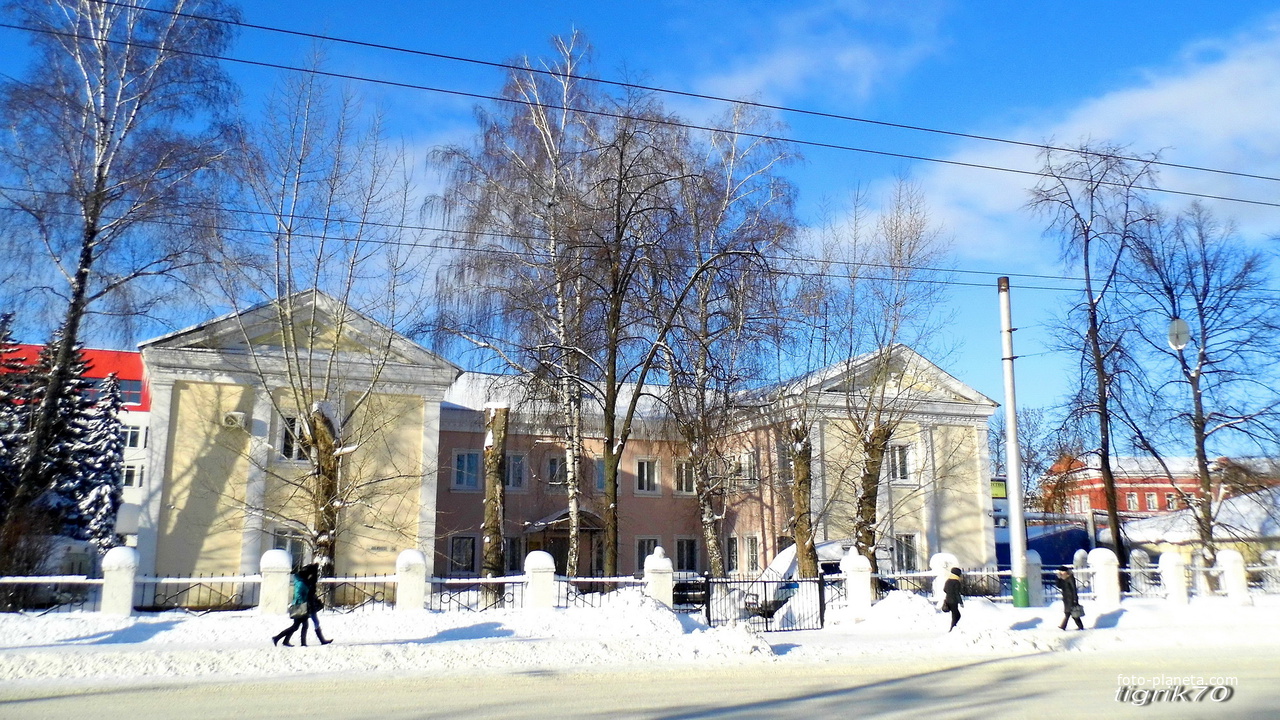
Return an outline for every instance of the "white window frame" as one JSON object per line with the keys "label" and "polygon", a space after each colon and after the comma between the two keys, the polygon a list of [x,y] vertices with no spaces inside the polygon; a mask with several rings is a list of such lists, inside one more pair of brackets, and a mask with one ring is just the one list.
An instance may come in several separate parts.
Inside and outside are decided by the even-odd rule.
{"label": "white window frame", "polygon": [[734,458],[732,474],[733,483],[736,487],[749,490],[757,488],[759,484],[759,466],[756,452],[753,450],[740,453]]}
{"label": "white window frame", "polygon": [[[477,450],[455,449],[453,453],[453,460],[451,468],[452,475],[450,485],[452,490],[463,492],[479,492],[483,490],[483,484],[481,480],[482,472],[482,452]],[[471,472],[471,483],[467,483],[468,468],[460,467],[464,458],[474,458],[474,468]]]}
{"label": "white window frame", "polygon": [[662,493],[660,464],[658,458],[645,457],[636,459],[636,484],[634,489],[636,495],[651,496],[656,496]]}
{"label": "white window frame", "polygon": [[747,571],[753,574],[760,572],[762,568],[760,560],[760,536],[752,534],[743,536],[744,553],[747,567]]}
{"label": "white window frame", "polygon": [[642,572],[644,568],[644,560],[652,553],[653,549],[661,545],[661,537],[656,535],[648,535],[644,536],[636,536],[635,540],[635,544],[637,563],[636,572]]}
{"label": "white window frame", "polygon": [[298,423],[305,422],[299,415],[280,415],[279,454],[284,460],[297,463],[309,461],[309,455],[305,443],[300,442],[295,428]]}
{"label": "white window frame", "polygon": [[508,453],[506,457],[506,465],[503,483],[506,490],[516,492],[524,492],[527,487],[527,455],[522,453]]}
{"label": "white window frame", "polygon": [[1127,492],[1125,497],[1126,507],[1126,511],[1136,511],[1138,508],[1138,494],[1135,492]]}
{"label": "white window frame", "polygon": [[137,463],[125,463],[122,468],[121,475],[122,486],[127,487],[142,487],[145,480],[145,464]]}
{"label": "white window frame", "polygon": [[548,457],[546,461],[547,471],[546,479],[548,492],[559,494],[567,493],[567,466],[568,460],[566,455],[553,455]]}
{"label": "white window frame", "polygon": [[1172,511],[1176,510],[1177,504],[1177,495],[1174,493],[1165,493],[1165,509],[1168,511]]}
{"label": "white window frame", "polygon": [[[694,536],[676,536],[673,560],[673,567],[676,572],[700,572],[700,550],[698,544],[698,538]],[[692,544],[692,558],[685,557],[689,544]],[[691,563],[686,563],[682,561],[691,559]]]}
{"label": "white window frame", "polygon": [[675,468],[674,494],[679,495],[692,495],[696,494],[696,486],[694,472],[694,464],[689,460],[676,461]]}
{"label": "white window frame", "polygon": [[908,485],[913,484],[911,469],[911,446],[906,443],[891,443],[886,448],[883,464],[883,476],[891,483],[897,485]]}
{"label": "white window frame", "polygon": [[144,428],[140,426],[128,425],[122,425],[123,447],[133,449],[146,447]]}
{"label": "white window frame", "polygon": [[1149,511],[1157,511],[1159,510],[1157,493],[1153,492],[1147,492],[1145,495],[1145,499],[1146,509]]}
{"label": "white window frame", "polygon": [[727,573],[735,573],[739,571],[740,557],[738,541],[738,536],[731,536],[726,537],[725,550],[725,569]]}
{"label": "white window frame", "polygon": [[290,554],[292,564],[294,568],[300,568],[311,560],[309,545],[303,533],[295,529],[276,527],[271,532],[272,549],[283,549]]}

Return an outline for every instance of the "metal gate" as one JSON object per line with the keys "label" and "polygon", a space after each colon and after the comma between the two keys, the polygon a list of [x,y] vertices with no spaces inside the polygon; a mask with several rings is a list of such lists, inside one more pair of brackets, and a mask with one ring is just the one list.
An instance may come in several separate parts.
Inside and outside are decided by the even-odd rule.
{"label": "metal gate", "polygon": [[758,631],[805,630],[820,629],[824,626],[826,607],[832,596],[842,591],[844,584],[830,577],[783,580],[753,580],[703,577],[676,582],[673,600],[676,611],[702,614],[707,624],[714,627],[735,623],[744,624]]}

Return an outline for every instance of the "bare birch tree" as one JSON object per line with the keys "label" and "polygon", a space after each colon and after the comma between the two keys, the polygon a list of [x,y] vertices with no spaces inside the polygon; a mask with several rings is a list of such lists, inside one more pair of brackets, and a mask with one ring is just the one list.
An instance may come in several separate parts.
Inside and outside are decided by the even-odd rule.
{"label": "bare birch tree", "polygon": [[231,26],[179,13],[235,19],[236,13],[220,0],[114,3],[85,0],[41,0],[7,5],[6,16],[28,30],[39,57],[28,79],[6,81],[0,91],[4,136],[0,146],[4,180],[0,195],[12,208],[6,242],[39,249],[25,255],[38,259],[21,291],[35,293],[56,312],[62,351],[52,360],[48,390],[34,413],[28,451],[21,463],[15,500],[5,509],[5,526],[48,485],[43,459],[53,441],[55,410],[65,397],[75,354],[90,314],[116,309],[125,317],[143,313],[162,297],[156,284],[195,264],[211,238],[201,217],[211,195],[213,171],[229,152],[234,135],[221,117],[232,94],[231,83],[213,59],[231,40]]}

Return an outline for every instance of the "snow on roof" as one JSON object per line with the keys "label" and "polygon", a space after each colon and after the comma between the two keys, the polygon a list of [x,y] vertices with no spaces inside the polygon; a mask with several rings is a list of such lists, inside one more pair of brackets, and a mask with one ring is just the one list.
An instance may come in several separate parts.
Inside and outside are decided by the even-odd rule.
{"label": "snow on roof", "polygon": [[[528,382],[523,376],[470,372],[462,372],[444,395],[443,402],[449,407],[457,409],[482,410],[486,404],[497,402],[504,403],[514,410],[521,408],[549,412],[557,411],[547,401],[531,398],[528,389]],[[638,416],[653,418],[667,415],[666,407],[656,395],[664,391],[665,385],[646,384],[645,395],[641,397],[637,407]],[[636,388],[631,382],[620,386],[618,402],[619,413],[626,408]],[[601,403],[588,397],[583,404],[587,414],[600,414]]]}
{"label": "snow on roof", "polygon": [[[1257,492],[1230,498],[1218,505],[1213,537],[1218,540],[1236,540],[1280,537],[1280,486]],[[1132,543],[1182,543],[1196,541],[1199,537],[1194,515],[1195,509],[1186,509],[1124,523],[1126,537]],[[1102,542],[1110,542],[1110,529],[1105,529],[1099,534]]]}

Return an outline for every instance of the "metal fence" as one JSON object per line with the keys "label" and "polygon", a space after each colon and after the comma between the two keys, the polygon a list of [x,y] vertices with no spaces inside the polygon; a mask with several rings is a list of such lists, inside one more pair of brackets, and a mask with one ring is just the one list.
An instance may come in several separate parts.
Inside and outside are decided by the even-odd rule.
{"label": "metal fence", "polygon": [[95,611],[99,609],[103,581],[82,576],[60,576],[26,577],[17,576],[0,578],[0,612],[25,612],[40,615],[51,613],[82,611]]}
{"label": "metal fence", "polygon": [[244,610],[256,607],[259,602],[260,576],[214,576],[210,575],[191,578],[165,578],[143,577],[135,584],[133,604],[135,610],[146,612],[161,612],[176,609],[198,614],[219,611]]}
{"label": "metal fence", "polygon": [[430,589],[426,598],[426,608],[435,611],[464,611],[479,612],[496,609],[518,608],[523,606],[525,583],[523,575],[500,578],[428,578]]}
{"label": "metal fence", "polygon": [[704,577],[696,581],[686,581],[675,599],[677,609],[697,608],[700,602],[707,624],[714,627],[733,623],[742,624],[759,631],[820,629],[824,626],[827,606],[833,599],[842,597],[843,579],[838,576],[826,576],[822,578],[752,580]]}
{"label": "metal fence", "polygon": [[316,592],[329,609],[345,613],[392,608],[395,602],[397,582],[395,575],[367,575],[346,577],[320,578]]}
{"label": "metal fence", "polygon": [[646,581],[629,576],[606,578],[601,577],[571,578],[557,576],[557,607],[566,608],[575,607],[598,608],[605,606],[619,599],[616,591],[624,588],[643,587]]}

